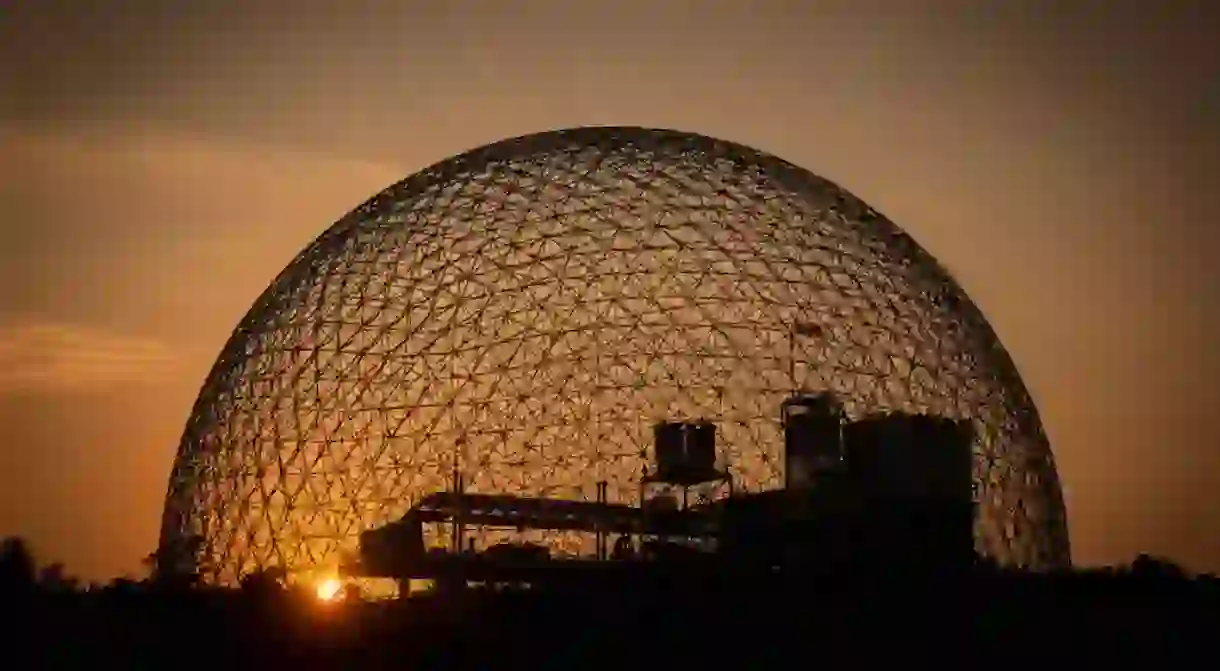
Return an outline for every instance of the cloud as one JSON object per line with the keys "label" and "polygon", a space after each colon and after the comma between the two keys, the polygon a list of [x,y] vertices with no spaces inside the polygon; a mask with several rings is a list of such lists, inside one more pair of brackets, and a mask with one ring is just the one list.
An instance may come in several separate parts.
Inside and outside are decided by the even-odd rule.
{"label": "cloud", "polygon": [[128,383],[143,383],[165,379],[179,366],[180,359],[169,347],[155,340],[119,334],[82,326],[40,322],[0,324],[0,394],[67,391],[93,391]]}

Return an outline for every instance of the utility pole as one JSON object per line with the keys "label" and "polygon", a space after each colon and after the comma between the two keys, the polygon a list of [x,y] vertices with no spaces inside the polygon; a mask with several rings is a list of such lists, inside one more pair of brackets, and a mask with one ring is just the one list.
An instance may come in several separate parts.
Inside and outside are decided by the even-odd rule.
{"label": "utility pole", "polygon": [[789,373],[791,392],[794,396],[798,391],[795,369],[795,341],[796,333],[795,322],[790,322],[788,326],[789,366]]}

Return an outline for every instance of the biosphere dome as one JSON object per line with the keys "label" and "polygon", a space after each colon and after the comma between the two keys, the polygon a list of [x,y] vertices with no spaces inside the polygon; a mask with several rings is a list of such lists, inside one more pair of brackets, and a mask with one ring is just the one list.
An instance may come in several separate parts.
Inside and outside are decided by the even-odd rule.
{"label": "biosphere dome", "polygon": [[597,482],[606,481],[610,500],[634,502],[657,420],[703,417],[717,423],[720,459],[731,466],[739,489],[777,488],[784,476],[779,405],[795,389],[834,392],[849,418],[885,411],[934,414],[973,423],[976,550],[1006,564],[1048,569],[1070,561],[1065,516],[1053,458],[1034,407],[1011,360],[979,311],[940,265],[899,228],[840,187],[779,159],[735,144],[678,132],[628,128],[582,128],[505,140],[438,163],[382,191],[321,234],[276,277],[233,332],[202,387],[186,427],[171,474],[161,533],[161,552],[189,546],[185,560],[212,582],[231,583],[247,572],[276,564],[295,574],[332,565],[355,546],[359,532],[396,519],[422,496],[449,488],[452,472],[461,471],[469,491],[590,499]]}

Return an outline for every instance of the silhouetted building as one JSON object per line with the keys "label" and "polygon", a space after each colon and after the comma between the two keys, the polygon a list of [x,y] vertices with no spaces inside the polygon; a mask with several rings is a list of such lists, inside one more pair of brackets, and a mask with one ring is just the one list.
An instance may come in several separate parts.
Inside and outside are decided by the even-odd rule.
{"label": "silhouetted building", "polygon": [[973,559],[973,530],[975,511],[972,488],[972,431],[969,423],[930,416],[893,413],[869,417],[844,425],[847,471],[852,482],[867,502],[868,515],[875,525],[874,542],[880,546],[874,552],[907,563],[912,561],[948,566],[967,564]]}
{"label": "silhouetted building", "polygon": [[785,489],[802,489],[812,487],[820,476],[839,471],[843,466],[842,421],[842,409],[833,395],[826,393],[814,395],[797,395],[785,401],[781,409],[784,428],[785,466]]}
{"label": "silhouetted building", "polygon": [[654,427],[655,472],[650,476],[650,480],[681,485],[693,485],[720,478],[721,474],[716,470],[716,426],[709,421],[694,422],[661,422]]}

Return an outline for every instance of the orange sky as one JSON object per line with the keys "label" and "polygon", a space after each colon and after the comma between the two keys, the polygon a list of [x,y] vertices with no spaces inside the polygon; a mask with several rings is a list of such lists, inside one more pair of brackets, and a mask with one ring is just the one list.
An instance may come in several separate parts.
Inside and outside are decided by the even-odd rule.
{"label": "orange sky", "polygon": [[165,478],[194,395],[229,332],[276,272],[333,220],[391,182],[450,154],[507,136],[581,124],[665,126],[717,136],[777,154],[843,185],[902,225],[951,270],[992,321],[1037,401],[1059,460],[1078,563],[1119,562],[1142,550],[1167,555],[1193,568],[1220,572],[1220,445],[1217,441],[1220,269],[1209,257],[1220,240],[1220,151],[1217,20],[1210,2],[905,0],[698,2],[311,2],[215,0],[207,3],[12,1],[0,9],[0,509],[0,532],[28,535],[41,553],[92,579],[134,570],[155,544]]}

